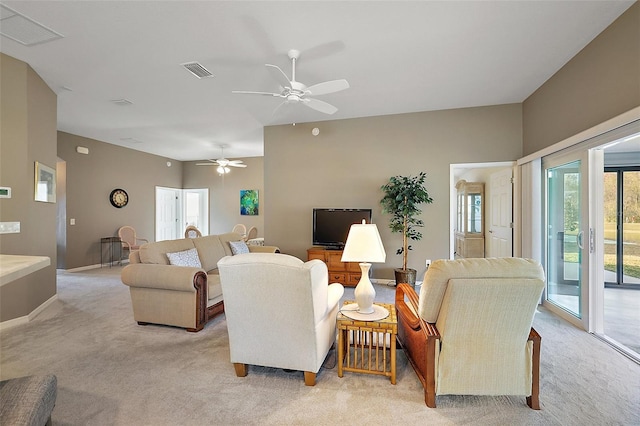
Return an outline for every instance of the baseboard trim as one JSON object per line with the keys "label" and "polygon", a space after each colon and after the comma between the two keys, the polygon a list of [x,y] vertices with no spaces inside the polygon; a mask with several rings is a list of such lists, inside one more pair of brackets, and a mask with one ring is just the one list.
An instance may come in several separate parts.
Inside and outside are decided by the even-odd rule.
{"label": "baseboard trim", "polygon": [[102,265],[100,264],[93,264],[95,265],[90,265],[74,268],[62,270],[59,271],[63,272],[80,272],[82,271],[94,269],[101,268]]}
{"label": "baseboard trim", "polygon": [[6,321],[0,322],[0,331],[30,322],[32,320],[58,299],[58,295],[56,294],[44,302],[31,312],[27,315],[19,317]]}

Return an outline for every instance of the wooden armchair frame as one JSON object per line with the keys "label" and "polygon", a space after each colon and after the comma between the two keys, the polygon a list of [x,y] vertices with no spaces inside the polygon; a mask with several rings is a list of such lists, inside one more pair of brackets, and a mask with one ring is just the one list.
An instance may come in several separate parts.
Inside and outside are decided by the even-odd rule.
{"label": "wooden armchair frame", "polygon": [[126,225],[119,228],[118,233],[123,249],[128,250],[130,255],[131,251],[138,250],[139,248],[138,241],[148,243],[148,239],[138,237],[136,232],[134,228]]}
{"label": "wooden armchair frame", "polygon": [[[426,405],[431,408],[436,408],[435,359],[437,343],[441,338],[440,334],[435,325],[428,323],[417,315],[419,303],[419,299],[414,289],[407,284],[399,284],[396,289],[395,302],[398,319],[398,340],[424,388]],[[527,404],[531,409],[539,410],[539,375],[541,338],[535,329],[531,328],[528,340],[533,342],[532,383],[531,395],[526,397]]]}

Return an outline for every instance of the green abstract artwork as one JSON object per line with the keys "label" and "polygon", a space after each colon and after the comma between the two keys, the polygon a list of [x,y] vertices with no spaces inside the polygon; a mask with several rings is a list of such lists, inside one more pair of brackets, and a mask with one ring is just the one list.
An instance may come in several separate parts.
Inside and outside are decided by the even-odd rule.
{"label": "green abstract artwork", "polygon": [[259,211],[258,190],[240,190],[240,211],[241,215],[258,215]]}

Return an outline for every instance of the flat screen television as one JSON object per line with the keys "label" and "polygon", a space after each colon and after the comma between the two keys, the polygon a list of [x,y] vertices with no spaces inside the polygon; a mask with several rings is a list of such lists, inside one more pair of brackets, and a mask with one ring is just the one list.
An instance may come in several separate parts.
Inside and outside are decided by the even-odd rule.
{"label": "flat screen television", "polygon": [[363,218],[367,223],[371,223],[372,209],[346,209],[324,208],[313,208],[313,245],[320,246],[331,249],[340,249],[344,248],[349,230],[352,224],[357,223],[362,223]]}

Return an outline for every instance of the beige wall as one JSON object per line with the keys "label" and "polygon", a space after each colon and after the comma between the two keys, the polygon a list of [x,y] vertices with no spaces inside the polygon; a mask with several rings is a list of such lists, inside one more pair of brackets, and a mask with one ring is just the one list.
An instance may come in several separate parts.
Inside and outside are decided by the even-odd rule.
{"label": "beige wall", "polygon": [[[232,168],[230,173],[223,177],[218,175],[215,170],[215,166],[196,166],[194,162],[184,162],[184,178],[183,182],[184,188],[209,188],[210,213],[209,234],[218,234],[231,231],[234,225],[241,223],[249,229],[252,225],[257,228],[259,237],[264,235],[264,212],[262,207],[266,197],[263,184],[264,178],[263,157],[241,158],[248,167],[244,168]],[[257,189],[259,197],[259,214],[255,216],[240,215],[240,190]]]}
{"label": "beige wall", "polygon": [[56,168],[56,138],[57,116],[56,95],[28,65],[4,54],[0,54],[0,151],[0,185],[12,187],[12,199],[0,199],[0,221],[20,221],[21,233],[0,235],[0,253],[7,254],[47,256],[51,258],[51,266],[1,287],[0,292],[0,322],[27,315],[56,294],[56,204],[34,201],[34,162],[38,161],[52,168]]}
{"label": "beige wall", "polygon": [[621,16],[529,97],[523,104],[523,154],[527,155],[570,137],[640,105],[640,3],[635,3]]}
{"label": "beige wall", "polygon": [[[426,186],[434,200],[433,204],[424,206],[422,217],[426,224],[423,239],[412,243],[413,249],[409,257],[409,266],[423,273],[425,259],[449,258],[449,216],[450,164],[516,160],[522,155],[521,122],[522,112],[518,104],[385,116],[304,124],[265,127],[265,190],[269,199],[264,203],[265,219],[265,238],[284,252],[306,259],[306,251],[312,243],[312,211],[314,207],[373,208],[373,222],[377,223],[387,252],[387,262],[383,265],[374,265],[373,277],[393,279],[393,269],[401,266],[401,258],[394,253],[401,244],[401,236],[388,230],[388,216],[381,214],[379,201],[382,197],[381,186],[393,175],[415,175],[422,171],[427,173]],[[312,127],[321,129],[318,137],[311,136]]]}
{"label": "beige wall", "polygon": [[[59,157],[66,162],[66,244],[66,257],[63,268],[69,269],[101,263],[101,254],[100,241],[101,237],[117,235],[118,228],[124,225],[133,226],[140,237],[153,241],[155,236],[155,187],[160,186],[177,188],[182,188],[182,162],[121,147],[91,139],[62,132],[58,132],[57,148]],[[114,208],[109,201],[109,195],[114,188],[124,188],[129,196],[129,204],[123,208]],[[89,148],[89,155],[83,155],[76,152],[77,145]],[[75,225],[69,225],[71,218],[75,219]],[[171,168],[166,164],[170,160]]]}

